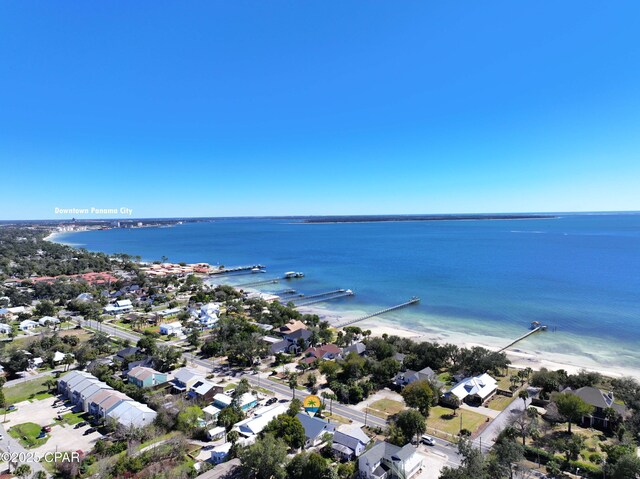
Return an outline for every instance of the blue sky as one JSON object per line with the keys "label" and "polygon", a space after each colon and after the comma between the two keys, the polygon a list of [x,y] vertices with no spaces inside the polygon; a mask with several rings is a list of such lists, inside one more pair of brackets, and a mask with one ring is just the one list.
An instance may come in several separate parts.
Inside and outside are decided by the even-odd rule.
{"label": "blue sky", "polygon": [[53,218],[55,208],[131,208],[135,217],[188,216],[640,210],[640,31],[637,27],[640,5],[637,1],[425,2],[340,1],[317,2],[257,1],[159,2],[3,2],[0,6],[0,157],[3,196],[1,219]]}

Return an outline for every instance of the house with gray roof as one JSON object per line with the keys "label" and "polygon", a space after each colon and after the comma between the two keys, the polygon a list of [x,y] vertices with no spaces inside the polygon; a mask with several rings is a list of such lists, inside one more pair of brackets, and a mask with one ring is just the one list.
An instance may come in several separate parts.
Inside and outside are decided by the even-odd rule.
{"label": "house with gray roof", "polygon": [[579,397],[586,403],[590,405],[594,408],[591,414],[583,416],[581,420],[581,425],[603,430],[607,430],[611,428],[616,421],[616,415],[620,418],[626,418],[630,412],[626,406],[615,402],[614,396],[612,392],[605,392],[597,388],[589,386],[585,386],[576,390],[569,388],[565,389],[563,392],[574,394]]}
{"label": "house with gray roof", "polygon": [[333,435],[335,431],[335,426],[324,419],[306,414],[301,412],[296,415],[296,416],[300,421],[305,431],[305,448],[313,447],[319,444],[325,434]]}
{"label": "house with gray roof", "polygon": [[426,367],[419,371],[408,370],[403,372],[399,372],[394,379],[394,384],[400,387],[404,387],[416,381],[422,380],[426,380],[430,383],[438,383],[437,375],[430,367]]}
{"label": "house with gray roof", "polygon": [[332,449],[335,455],[340,458],[346,460],[351,460],[361,455],[371,440],[358,426],[345,426],[335,431],[332,444]]}
{"label": "house with gray roof", "polygon": [[365,344],[361,342],[357,342],[350,345],[344,348],[343,347],[342,356],[345,357],[352,352],[356,353],[360,356],[364,355],[366,351],[366,346]]}
{"label": "house with gray roof", "polygon": [[403,447],[401,447],[382,441],[378,441],[368,450],[361,455],[358,460],[359,477],[365,479],[409,479],[417,475],[423,466],[423,456],[419,454],[415,446],[408,444]]}
{"label": "house with gray roof", "polygon": [[136,385],[137,387],[144,388],[154,387],[163,384],[167,382],[167,374],[159,372],[151,368],[141,366],[137,366],[130,370],[127,375],[129,382]]}

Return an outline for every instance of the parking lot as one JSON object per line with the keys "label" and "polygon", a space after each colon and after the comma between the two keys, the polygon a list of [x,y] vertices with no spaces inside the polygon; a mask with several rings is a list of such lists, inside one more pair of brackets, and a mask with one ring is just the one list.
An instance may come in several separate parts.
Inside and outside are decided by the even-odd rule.
{"label": "parking lot", "polygon": [[30,422],[43,426],[52,426],[46,444],[30,450],[43,454],[47,452],[80,450],[86,452],[92,449],[95,442],[102,436],[97,431],[87,435],[83,434],[91,425],[76,429],[72,424],[60,423],[54,419],[59,415],[64,415],[72,410],[66,406],[57,408],[52,406],[56,398],[52,397],[32,402],[26,401],[16,404],[16,411],[7,414],[4,427],[7,431],[14,425]]}

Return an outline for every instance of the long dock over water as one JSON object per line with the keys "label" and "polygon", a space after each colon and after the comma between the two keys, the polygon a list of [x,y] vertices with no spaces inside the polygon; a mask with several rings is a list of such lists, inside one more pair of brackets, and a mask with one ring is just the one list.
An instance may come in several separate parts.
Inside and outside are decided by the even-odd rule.
{"label": "long dock over water", "polygon": [[267,279],[259,281],[256,281],[245,283],[234,285],[235,288],[239,288],[256,286],[268,284],[274,284],[279,282],[279,278],[270,278],[272,279]]}
{"label": "long dock over water", "polygon": [[336,290],[332,292],[319,294],[319,295],[308,296],[301,299],[300,302],[296,303],[296,306],[306,306],[317,303],[354,295],[353,291],[341,289],[342,290]]}
{"label": "long dock over water", "polygon": [[511,342],[506,346],[500,349],[498,352],[502,352],[519,342],[523,340],[537,332],[547,330],[546,326],[540,325],[538,325],[523,335]]}
{"label": "long dock over water", "polygon": [[361,317],[349,320],[339,323],[335,325],[336,328],[340,328],[374,317],[399,309],[415,304],[417,304],[421,299],[417,297],[412,297],[409,301],[374,312]]}

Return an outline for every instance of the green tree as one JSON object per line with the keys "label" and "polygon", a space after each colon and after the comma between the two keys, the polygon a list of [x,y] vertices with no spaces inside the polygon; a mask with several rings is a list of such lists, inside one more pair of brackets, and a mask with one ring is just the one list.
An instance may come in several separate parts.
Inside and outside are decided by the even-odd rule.
{"label": "green tree", "polygon": [[274,436],[283,439],[291,449],[298,449],[304,446],[306,438],[304,429],[300,421],[297,417],[286,414],[282,414],[268,423],[264,430],[266,434],[270,433]]}
{"label": "green tree", "polygon": [[177,415],[176,424],[177,429],[184,432],[189,432],[194,429],[198,428],[198,423],[201,418],[203,418],[204,414],[201,408],[197,406],[189,406],[182,411]]}
{"label": "green tree", "polygon": [[287,479],[327,479],[331,477],[332,471],[326,460],[319,454],[315,452],[303,452],[293,457],[293,458],[287,465],[286,469],[287,475],[286,474]]}
{"label": "green tree", "polygon": [[414,436],[418,441],[420,435],[424,433],[426,429],[425,418],[417,409],[407,409],[398,414],[395,420],[395,425],[402,433],[407,442],[410,442]]}
{"label": "green tree", "polygon": [[296,391],[296,389],[298,385],[298,374],[291,372],[293,373],[289,373],[287,380],[288,385],[289,387],[292,391],[293,399],[295,399]]}
{"label": "green tree", "polygon": [[200,335],[201,335],[200,330],[193,328],[189,334],[186,339],[187,343],[191,345],[192,347],[197,349],[197,347],[201,344]]}
{"label": "green tree", "polygon": [[245,479],[284,479],[286,476],[286,469],[282,466],[285,464],[287,456],[287,445],[282,439],[274,437],[270,435],[266,435],[262,438],[257,440],[254,444],[239,451],[239,456],[242,464],[240,469],[241,477]]}
{"label": "green tree", "polygon": [[402,392],[402,396],[408,406],[419,410],[424,417],[428,417],[430,408],[432,406],[435,396],[432,388],[428,381],[424,380],[418,380],[407,385]]}
{"label": "green tree", "polygon": [[225,408],[218,414],[217,421],[218,426],[224,426],[228,432],[234,424],[244,419],[245,415],[240,408],[232,404],[231,406]]}
{"label": "green tree", "polygon": [[591,414],[593,411],[593,407],[576,395],[571,393],[557,393],[552,396],[552,400],[555,404],[560,415],[565,418],[568,424],[568,433],[571,434],[571,429],[572,423],[578,423],[583,416]]}

